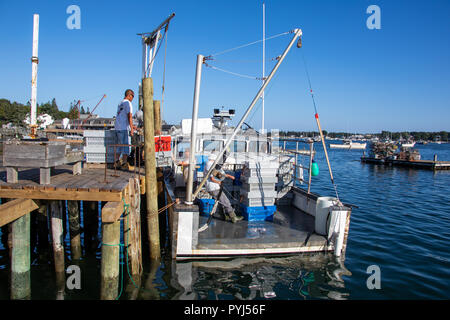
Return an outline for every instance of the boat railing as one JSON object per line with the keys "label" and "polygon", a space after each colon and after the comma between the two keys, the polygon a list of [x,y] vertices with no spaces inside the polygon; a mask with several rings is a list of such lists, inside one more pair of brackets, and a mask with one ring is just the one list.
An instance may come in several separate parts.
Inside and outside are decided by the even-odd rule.
{"label": "boat railing", "polygon": [[[293,169],[293,176],[294,186],[298,182],[301,184],[305,183],[307,186],[307,192],[310,193],[311,187],[311,179],[312,177],[311,172],[312,162],[314,158],[315,153],[314,146],[314,141],[311,139],[306,140],[296,139],[287,139],[279,138],[278,141],[280,149],[279,152],[280,157],[283,155],[289,154],[293,156],[294,160]],[[299,169],[308,171],[308,178],[306,181],[303,174],[299,174]],[[288,148],[287,142],[295,143],[295,149]],[[308,149],[299,149],[299,144],[304,144],[308,145]],[[308,166],[304,165],[303,162],[304,158],[309,158],[309,162]]]}

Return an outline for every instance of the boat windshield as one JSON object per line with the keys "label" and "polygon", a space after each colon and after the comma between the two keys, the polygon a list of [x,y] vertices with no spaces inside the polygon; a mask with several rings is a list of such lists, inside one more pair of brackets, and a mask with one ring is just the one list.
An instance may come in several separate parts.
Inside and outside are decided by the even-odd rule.
{"label": "boat windshield", "polygon": [[204,140],[203,143],[203,151],[214,152],[218,152],[222,149],[224,144],[223,141],[219,140]]}

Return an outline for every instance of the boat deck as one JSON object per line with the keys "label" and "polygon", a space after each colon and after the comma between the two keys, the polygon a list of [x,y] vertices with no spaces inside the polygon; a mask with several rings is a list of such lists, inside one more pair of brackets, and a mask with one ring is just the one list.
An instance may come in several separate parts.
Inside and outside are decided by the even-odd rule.
{"label": "boat deck", "polygon": [[[323,248],[327,245],[326,238],[314,233],[314,218],[292,206],[278,206],[273,221],[249,221],[243,220],[236,223],[225,221],[220,217],[214,217],[205,231],[199,233],[197,249],[207,249],[211,250],[226,249],[240,250],[253,249],[299,248],[304,247],[306,251],[314,251],[314,248]],[[208,218],[201,215],[199,223],[200,226],[204,225]],[[217,212],[215,216],[220,216]]]}

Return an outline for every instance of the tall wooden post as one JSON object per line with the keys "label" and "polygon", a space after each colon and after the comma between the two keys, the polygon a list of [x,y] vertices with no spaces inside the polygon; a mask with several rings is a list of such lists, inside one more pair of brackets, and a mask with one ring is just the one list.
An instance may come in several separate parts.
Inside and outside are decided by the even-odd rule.
{"label": "tall wooden post", "polygon": [[64,291],[65,285],[65,273],[64,250],[63,225],[63,214],[61,205],[60,201],[56,201],[52,200],[54,201],[50,201],[51,223],[53,250],[54,256],[54,260],[56,279],[56,284],[58,292]]}
{"label": "tall wooden post", "polygon": [[80,225],[80,221],[78,201],[69,201],[67,202],[68,210],[69,227],[71,246],[71,250],[72,260],[79,260],[81,257],[81,238],[80,234],[81,232]]}
{"label": "tall wooden post", "polygon": [[126,213],[124,225],[124,242],[127,249],[129,268],[134,280],[138,279],[141,274],[143,269],[142,264],[141,227],[140,210],[140,191],[138,178],[131,178],[128,186],[129,204],[129,210],[128,214]]}
{"label": "tall wooden post", "polygon": [[112,223],[102,223],[102,247],[101,270],[101,287],[100,298],[103,300],[112,300],[116,299],[118,295],[119,275],[120,230],[120,219]]}
{"label": "tall wooden post", "polygon": [[152,78],[144,78],[142,86],[143,88],[144,112],[144,135],[145,169],[146,181],[145,179],[146,190],[147,220],[150,251],[150,259],[159,259],[161,255],[160,250],[159,221],[158,213],[157,192],[156,163],[155,152],[154,129],[153,95],[153,85]]}
{"label": "tall wooden post", "polygon": [[161,134],[162,128],[162,122],[161,115],[160,102],[159,100],[155,100],[153,101],[154,111],[154,135],[156,136]]}
{"label": "tall wooden post", "polygon": [[30,263],[30,214],[27,214],[11,223],[13,224],[11,230],[12,234],[11,270],[11,299],[26,299],[30,298],[31,294]]}
{"label": "tall wooden post", "polygon": [[[30,231],[31,227],[30,220],[30,213],[23,216],[10,223],[10,231],[8,241],[11,245],[10,249],[11,267],[11,289],[10,293],[11,299],[29,299],[31,296],[31,285],[30,268],[31,264],[30,239]],[[18,183],[17,175],[11,175],[7,174],[7,182],[12,183]]]}
{"label": "tall wooden post", "polygon": [[[157,167],[156,169],[157,181],[158,203],[159,209],[165,205],[164,190],[164,186],[163,185],[164,181],[163,168]],[[154,133],[156,137],[162,134],[162,123],[161,114],[160,101],[154,99]],[[160,227],[160,242],[162,237],[163,240],[166,228],[166,218],[165,216],[159,221]]]}

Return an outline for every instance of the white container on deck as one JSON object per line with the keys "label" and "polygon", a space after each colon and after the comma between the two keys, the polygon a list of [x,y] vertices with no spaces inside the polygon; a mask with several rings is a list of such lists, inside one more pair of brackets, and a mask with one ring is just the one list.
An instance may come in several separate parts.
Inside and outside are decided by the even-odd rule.
{"label": "white container on deck", "polygon": [[318,234],[322,235],[327,236],[328,233],[327,222],[331,207],[336,203],[337,199],[338,198],[330,197],[321,197],[317,198],[315,214],[315,232]]}
{"label": "white container on deck", "polygon": [[331,215],[329,227],[329,233],[328,238],[334,237],[334,247],[335,251],[334,252],[336,256],[340,256],[343,246],[345,231],[347,215],[347,211],[343,210],[340,210],[336,208],[332,210]]}

